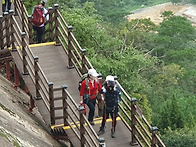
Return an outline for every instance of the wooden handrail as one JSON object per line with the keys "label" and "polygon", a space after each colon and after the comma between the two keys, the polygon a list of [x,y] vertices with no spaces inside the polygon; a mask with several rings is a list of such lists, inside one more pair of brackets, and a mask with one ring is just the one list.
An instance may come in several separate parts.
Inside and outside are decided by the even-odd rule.
{"label": "wooden handrail", "polygon": [[[31,35],[28,31],[31,26],[27,12],[23,2],[18,0],[15,0],[16,6],[16,14],[18,15],[20,22],[23,18],[24,24],[23,22],[22,28],[20,27],[12,14],[5,13],[4,17],[0,17],[1,27],[1,32],[6,31],[6,34],[1,36],[4,43],[1,42],[1,49],[8,47],[20,47],[17,50],[20,56],[23,61],[24,71],[28,71],[35,84],[36,88],[36,96],[42,96],[43,100],[51,114],[51,124],[55,124],[55,119],[64,119],[64,124],[69,125],[77,137],[77,138],[81,139],[81,135],[78,134],[79,130],[75,130],[80,128],[76,122],[65,110],[69,107],[79,122],[78,114],[74,110],[78,107],[74,100],[65,88],[61,89],[57,89],[53,88],[53,84],[48,81],[41,68],[38,61],[38,57],[34,56],[29,46]],[[72,32],[72,27],[68,26],[58,9],[56,4],[55,9],[51,9],[50,14],[51,19],[45,23],[51,27],[45,32],[49,34],[49,38],[45,38],[45,40],[55,41],[61,44],[69,58],[69,67],[73,66],[76,70],[80,76],[84,73],[88,71],[88,69],[93,67],[86,55],[86,50],[82,49],[80,45],[75,37]],[[138,142],[142,147],[142,145],[149,146],[157,146],[159,145],[165,147],[164,143],[161,140],[157,134],[157,129],[151,126],[144,116],[141,114],[137,114],[138,109],[140,109],[135,100],[133,101],[123,88],[117,80],[123,94],[122,101],[119,105],[120,112],[119,115],[127,128],[131,131],[132,135],[132,143],[134,144]],[[86,133],[88,137],[84,136],[85,142],[89,145],[93,144],[94,146],[98,146],[99,142],[99,138],[86,118],[81,112],[79,117],[87,124],[88,128],[86,127],[83,128]],[[53,92],[57,90],[62,90],[63,107],[54,108],[53,102],[55,100]],[[54,117],[54,113],[55,109],[63,109],[63,116]],[[77,127],[75,129],[68,120],[67,117],[71,119]],[[11,23],[9,23],[8,19],[12,19]],[[55,26],[51,26],[52,23],[55,23]],[[16,37],[20,34],[23,35],[20,37]],[[11,33],[9,28],[12,27]],[[56,31],[58,35],[54,35]],[[55,99],[61,99],[60,97]],[[22,45],[22,50],[20,49]],[[125,117],[128,119],[123,119]]]}

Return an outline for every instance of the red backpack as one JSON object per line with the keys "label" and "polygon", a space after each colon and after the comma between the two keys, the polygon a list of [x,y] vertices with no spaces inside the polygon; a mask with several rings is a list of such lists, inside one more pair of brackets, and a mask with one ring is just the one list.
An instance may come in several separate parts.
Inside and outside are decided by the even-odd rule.
{"label": "red backpack", "polygon": [[44,11],[44,6],[40,5],[36,5],[34,8],[34,9],[31,19],[32,23],[36,26],[39,26],[45,22]]}

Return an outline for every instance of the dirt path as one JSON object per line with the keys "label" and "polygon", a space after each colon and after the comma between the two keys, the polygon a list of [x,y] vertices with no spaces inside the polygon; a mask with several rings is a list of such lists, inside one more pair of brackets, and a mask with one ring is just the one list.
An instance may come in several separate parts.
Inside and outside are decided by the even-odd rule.
{"label": "dirt path", "polygon": [[157,25],[161,23],[163,19],[161,16],[164,11],[171,11],[175,14],[174,15],[180,16],[184,16],[188,18],[192,23],[196,25],[196,6],[190,5],[175,5],[171,3],[166,3],[164,4],[163,4],[151,7],[138,10],[134,11],[133,14],[127,16],[128,20],[131,21],[133,19],[139,19],[150,18],[152,22],[153,22]]}

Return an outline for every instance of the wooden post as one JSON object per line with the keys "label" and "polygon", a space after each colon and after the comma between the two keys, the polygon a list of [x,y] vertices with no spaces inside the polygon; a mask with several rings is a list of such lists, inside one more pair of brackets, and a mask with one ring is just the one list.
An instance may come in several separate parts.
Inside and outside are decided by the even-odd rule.
{"label": "wooden post", "polygon": [[84,135],[85,133],[84,123],[85,124],[83,113],[84,115],[84,109],[85,111],[84,106],[80,106],[79,108],[80,118],[80,135],[81,147],[84,147],[85,145],[85,141],[86,143]]}
{"label": "wooden post", "polygon": [[0,15],[0,50],[4,49],[3,48],[3,17],[4,16]]}
{"label": "wooden post", "polygon": [[16,5],[17,6],[16,2],[17,4],[16,0],[14,0],[12,3],[12,4],[14,7],[15,16],[18,16],[17,9]]}
{"label": "wooden post", "polygon": [[86,49],[82,49],[82,74],[86,73],[87,71],[86,66],[85,68],[86,62],[86,58],[85,57],[86,53]]}
{"label": "wooden post", "polygon": [[51,7],[48,8],[49,18],[49,40],[50,42],[55,40],[52,39],[54,39],[53,35],[54,37],[53,32],[54,34],[53,25],[53,17],[52,19],[53,13],[53,8]]}
{"label": "wooden post", "polygon": [[67,99],[67,93],[66,92],[67,86],[65,85],[62,86],[62,91],[63,105],[63,114],[64,122],[64,126],[67,126],[68,124],[67,120],[68,118],[68,114],[67,110],[68,106]]}
{"label": "wooden post", "polygon": [[37,57],[39,56],[35,56],[34,59],[34,68],[35,78],[35,82],[36,96],[35,98],[36,100],[41,99],[41,96],[39,92],[40,87],[39,84],[39,78],[38,73],[39,69],[37,63],[39,58]]}
{"label": "wooden post", "polygon": [[30,95],[30,105],[28,111],[31,112],[32,112],[33,108],[35,107],[34,100],[32,97],[31,93]]}
{"label": "wooden post", "polygon": [[25,85],[25,91],[28,95],[29,93],[30,95],[29,90],[26,84]]}
{"label": "wooden post", "polygon": [[19,72],[17,67],[15,63],[14,64],[14,89],[17,90],[17,88],[20,84],[19,77]]}
{"label": "wooden post", "polygon": [[11,42],[10,43],[12,48],[12,50],[17,48],[16,47],[14,43],[15,41],[14,33],[15,31],[13,26],[14,22],[14,19],[13,21],[12,17],[14,14],[14,10],[9,10],[9,18],[10,22],[11,34],[10,33],[11,37],[10,35],[11,39]]}
{"label": "wooden post", "polygon": [[23,74],[26,75],[28,74],[28,71],[26,66],[27,66],[26,56],[27,52],[26,54],[25,43],[25,37],[26,33],[24,32],[21,33],[22,43],[22,50],[23,64]]}
{"label": "wooden post", "polygon": [[48,85],[49,87],[49,92],[50,106],[50,115],[51,125],[55,125],[55,118],[54,105],[54,97],[53,84],[51,81]]}
{"label": "wooden post", "polygon": [[29,44],[33,44],[34,42],[33,37],[34,39],[33,34],[34,31],[33,30],[33,25],[31,21],[31,15],[28,15],[28,20],[29,34]]}
{"label": "wooden post", "polygon": [[59,17],[58,12],[57,13],[59,6],[58,4],[54,4],[55,14],[54,12],[55,16],[55,28],[56,34],[55,32],[56,44],[54,45],[58,46],[61,45],[59,38],[60,37],[60,33],[58,29],[59,25],[59,22],[57,18]]}
{"label": "wooden post", "polygon": [[2,62],[0,62],[0,74],[1,72],[2,66]]}
{"label": "wooden post", "polygon": [[71,68],[69,69],[73,68],[73,64],[71,60],[72,56],[72,53],[71,52],[73,48],[72,44],[72,40],[71,33],[73,29],[73,27],[72,26],[68,26],[68,68]]}
{"label": "wooden post", "polygon": [[102,136],[100,139],[99,137],[99,147],[106,147],[105,140]]}
{"label": "wooden post", "polygon": [[132,136],[131,139],[131,145],[137,145],[137,141],[135,135],[136,137],[136,130],[135,125],[136,127],[136,121],[135,117],[136,113],[136,108],[135,107],[137,99],[136,98],[132,98],[131,101],[131,111],[132,109],[131,118],[132,121],[131,126],[132,130],[131,135]]}
{"label": "wooden post", "polygon": [[[25,15],[27,14],[23,13],[21,15],[23,21],[22,22],[22,32],[25,32]],[[24,0],[20,0],[21,4],[21,11],[24,12],[25,12],[23,5],[24,7]]]}
{"label": "wooden post", "polygon": [[11,80],[11,74],[10,65],[10,61],[8,60],[6,60],[6,76],[8,80]]}
{"label": "wooden post", "polygon": [[156,135],[158,132],[158,128],[156,126],[151,128],[153,129],[151,130],[152,132],[152,145],[150,146],[155,147],[156,147],[157,143],[157,140]]}
{"label": "wooden post", "polygon": [[5,31],[6,37],[6,42],[5,42],[8,49],[9,47],[10,38],[9,33],[9,25],[8,12],[4,12],[3,14],[5,18],[5,23],[6,33]]}

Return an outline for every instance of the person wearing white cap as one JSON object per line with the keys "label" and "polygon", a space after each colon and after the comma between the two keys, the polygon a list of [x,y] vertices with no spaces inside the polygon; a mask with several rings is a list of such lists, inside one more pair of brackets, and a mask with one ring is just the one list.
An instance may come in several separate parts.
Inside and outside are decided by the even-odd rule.
{"label": "person wearing white cap", "polygon": [[105,82],[102,88],[102,92],[100,92],[104,94],[104,104],[103,113],[103,117],[100,129],[98,133],[98,135],[105,133],[105,123],[109,116],[110,115],[112,119],[112,123],[111,136],[113,139],[115,136],[116,120],[118,113],[118,102],[120,95],[121,97],[120,89],[116,87],[118,86],[115,82],[114,76],[108,75],[106,78]]}
{"label": "person wearing white cap", "polygon": [[101,92],[102,86],[98,78],[96,77],[99,75],[96,71],[97,70],[93,69],[94,68],[88,70],[88,74],[86,80],[83,80],[81,84],[80,93],[80,97],[81,101],[80,104],[86,103],[89,108],[89,110],[88,119],[91,125],[94,125],[94,121],[93,121],[95,110],[95,106],[98,93]]}

